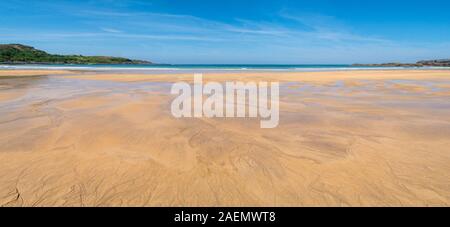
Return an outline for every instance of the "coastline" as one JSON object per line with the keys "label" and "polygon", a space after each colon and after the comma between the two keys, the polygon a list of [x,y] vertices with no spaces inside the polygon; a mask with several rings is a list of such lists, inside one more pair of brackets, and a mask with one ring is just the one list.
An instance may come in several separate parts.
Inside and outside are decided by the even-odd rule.
{"label": "coastline", "polygon": [[63,65],[0,65],[0,70],[82,70],[100,72],[116,72],[127,73],[131,72],[152,74],[165,73],[224,73],[235,72],[239,73],[248,72],[322,72],[345,71],[375,70],[450,70],[450,67],[425,66],[423,67],[391,67],[369,66],[357,66],[341,64],[333,65],[251,65],[253,64],[247,65],[197,65],[170,65],[164,64],[142,65],[114,65],[110,64],[90,65],[86,64],[80,65],[69,64]]}

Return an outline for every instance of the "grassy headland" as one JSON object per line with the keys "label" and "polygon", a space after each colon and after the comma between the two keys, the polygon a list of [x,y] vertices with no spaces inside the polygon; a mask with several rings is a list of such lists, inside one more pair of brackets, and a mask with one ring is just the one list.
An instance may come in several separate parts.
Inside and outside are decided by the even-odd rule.
{"label": "grassy headland", "polygon": [[44,51],[36,49],[33,47],[20,44],[0,44],[0,63],[13,64],[152,64],[152,62],[140,60],[134,60],[120,57],[100,56],[93,56],[71,55],[60,55],[50,54]]}

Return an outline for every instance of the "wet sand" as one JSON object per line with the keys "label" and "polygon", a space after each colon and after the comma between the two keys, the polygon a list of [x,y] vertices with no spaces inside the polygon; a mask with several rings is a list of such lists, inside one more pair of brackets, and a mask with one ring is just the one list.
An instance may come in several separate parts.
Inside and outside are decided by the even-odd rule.
{"label": "wet sand", "polygon": [[276,129],[259,129],[259,119],[207,119],[175,119],[170,112],[170,102],[175,97],[169,94],[171,82],[192,80],[193,76],[185,74],[159,75],[96,73],[22,71],[2,70],[0,74],[0,179],[0,206],[450,206],[450,70],[411,70],[293,73],[265,73],[205,74],[204,81],[281,81],[280,124]]}
{"label": "wet sand", "polygon": [[5,77],[23,77],[34,76],[53,75],[61,75],[72,74],[76,73],[75,71],[61,70],[0,70],[0,77],[4,78]]}

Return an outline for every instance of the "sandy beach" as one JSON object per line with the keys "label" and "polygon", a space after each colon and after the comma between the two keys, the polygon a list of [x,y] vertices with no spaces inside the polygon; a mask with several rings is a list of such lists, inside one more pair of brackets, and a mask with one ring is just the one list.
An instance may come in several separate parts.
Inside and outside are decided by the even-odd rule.
{"label": "sandy beach", "polygon": [[320,72],[211,73],[204,75],[204,81],[280,81],[280,124],[275,129],[260,129],[258,119],[189,118],[175,119],[170,112],[170,104],[174,96],[170,94],[171,82],[192,81],[193,74],[162,74],[154,75],[130,73],[57,71],[49,70],[0,70],[0,179],[0,206],[450,206],[450,70],[383,70]]}

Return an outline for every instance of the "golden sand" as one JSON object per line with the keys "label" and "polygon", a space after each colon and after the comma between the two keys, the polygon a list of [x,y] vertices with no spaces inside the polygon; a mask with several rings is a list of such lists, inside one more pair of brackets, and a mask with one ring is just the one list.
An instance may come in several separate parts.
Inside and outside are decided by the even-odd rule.
{"label": "golden sand", "polygon": [[[435,79],[439,80],[443,79],[447,80],[450,73],[450,70],[385,70],[381,71],[371,70],[365,71],[349,71],[327,72],[275,72],[231,73],[208,73],[203,75],[204,82],[213,81],[219,82],[228,81],[266,81],[295,82],[327,83],[342,80],[346,81],[359,80],[367,80],[405,79],[428,80]],[[96,74],[77,76],[78,79],[91,80],[103,80],[121,82],[142,82],[146,81],[153,82],[171,82],[184,81],[188,82],[192,81],[193,75],[189,74],[119,74],[109,73],[101,75]]]}
{"label": "golden sand", "polygon": [[[115,74],[52,76],[35,78],[0,78],[0,187],[0,206],[7,206],[446,206],[450,205],[450,70],[401,70],[396,71],[319,72],[315,73],[262,73],[208,74],[203,77],[205,81],[254,80],[281,81],[280,111],[280,125],[274,129],[260,129],[258,119],[175,119],[170,113],[170,102],[174,97],[169,95],[167,85],[158,82],[191,81],[194,76],[185,74],[167,75]],[[33,71],[23,73],[28,75],[65,74]],[[1,70],[0,75],[12,74]]]}

